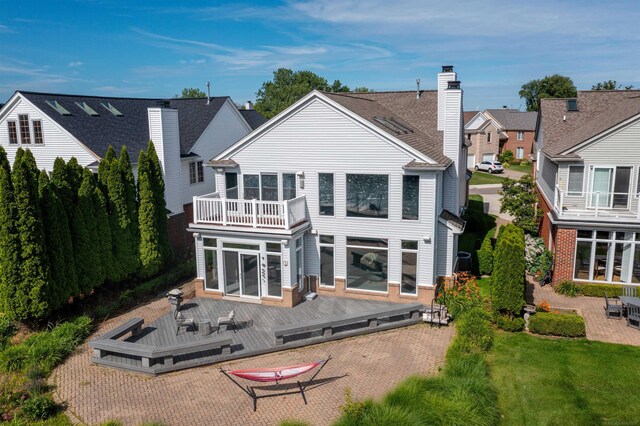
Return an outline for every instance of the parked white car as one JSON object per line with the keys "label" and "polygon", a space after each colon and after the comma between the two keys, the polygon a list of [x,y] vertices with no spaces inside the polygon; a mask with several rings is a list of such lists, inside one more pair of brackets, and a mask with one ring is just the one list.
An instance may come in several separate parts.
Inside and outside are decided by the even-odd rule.
{"label": "parked white car", "polygon": [[494,173],[502,173],[504,170],[502,164],[502,163],[494,161],[484,161],[480,162],[475,165],[475,170],[478,171],[478,170],[485,171],[491,174]]}

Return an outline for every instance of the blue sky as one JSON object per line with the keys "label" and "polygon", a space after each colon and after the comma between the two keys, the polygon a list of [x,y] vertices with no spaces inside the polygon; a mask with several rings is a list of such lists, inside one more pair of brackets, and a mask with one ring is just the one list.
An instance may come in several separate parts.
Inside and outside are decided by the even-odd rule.
{"label": "blue sky", "polygon": [[377,90],[414,90],[416,77],[422,79],[421,88],[434,89],[436,74],[442,64],[454,64],[465,91],[465,110],[505,106],[525,108],[517,93],[523,82],[556,73],[572,77],[578,89],[590,89],[595,82],[611,79],[640,88],[640,5],[638,1],[545,0],[529,1],[481,0],[474,1],[340,0],[245,1],[232,2],[79,0],[75,1],[0,1],[0,102],[6,101],[16,89],[111,96],[172,97],[185,86],[205,89],[205,81],[211,81],[213,95],[229,95],[238,103],[253,100],[258,89],[278,67],[311,70],[331,81],[337,78],[351,87],[364,86]]}

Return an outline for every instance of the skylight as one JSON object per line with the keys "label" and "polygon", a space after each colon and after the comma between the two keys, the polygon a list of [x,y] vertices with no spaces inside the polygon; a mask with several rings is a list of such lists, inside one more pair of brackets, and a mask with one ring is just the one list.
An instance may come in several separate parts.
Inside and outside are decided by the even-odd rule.
{"label": "skylight", "polygon": [[378,123],[397,134],[404,134],[413,133],[412,129],[400,123],[393,118],[374,117],[374,120]]}
{"label": "skylight", "polygon": [[100,115],[85,102],[84,101],[82,102],[75,102],[76,105],[89,115],[92,116],[98,116]]}
{"label": "skylight", "polygon": [[61,115],[66,116],[71,116],[72,114],[57,101],[53,100],[55,101],[45,101],[47,105],[48,105]]}
{"label": "skylight", "polygon": [[568,99],[567,102],[567,111],[579,111],[577,101],[577,99]]}
{"label": "skylight", "polygon": [[112,104],[108,103],[106,105],[103,103],[101,103],[101,105],[115,116],[120,117],[124,116],[123,115],[119,110],[115,108]]}

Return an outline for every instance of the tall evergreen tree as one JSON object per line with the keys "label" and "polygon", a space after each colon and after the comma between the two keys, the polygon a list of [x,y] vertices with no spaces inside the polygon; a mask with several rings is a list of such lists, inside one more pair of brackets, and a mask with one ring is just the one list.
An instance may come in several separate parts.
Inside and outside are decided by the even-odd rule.
{"label": "tall evergreen tree", "polygon": [[18,319],[15,314],[20,311],[16,295],[21,284],[20,255],[20,240],[16,228],[17,212],[15,202],[10,166],[4,149],[0,145],[0,309],[4,314],[13,319]]}
{"label": "tall evergreen tree", "polygon": [[51,182],[55,187],[57,193],[65,209],[69,223],[71,223],[75,207],[76,199],[76,194],[73,194],[73,189],[71,188],[67,165],[64,159],[57,157],[54,162],[53,169],[51,173]]}
{"label": "tall evergreen tree", "polygon": [[70,228],[65,209],[57,193],[46,172],[41,172],[39,176],[39,194],[43,220],[46,225],[44,229],[45,237],[45,245],[50,267],[51,277],[48,299],[52,311],[62,307],[70,297],[78,294],[78,289]]}
{"label": "tall evergreen tree", "polygon": [[139,244],[140,236],[138,224],[137,188],[129,156],[125,145],[121,150],[118,163],[124,186],[128,218],[128,227],[131,237],[130,256],[129,260],[132,274],[136,272],[139,264]]}
{"label": "tall evergreen tree", "polygon": [[140,243],[139,249],[140,255],[140,272],[143,277],[148,277],[157,273],[162,266],[163,262],[162,249],[160,245],[157,223],[157,219],[158,215],[156,211],[155,195],[153,189],[153,177],[149,162],[145,151],[141,151],[139,156],[138,165],[138,181],[139,217]]}
{"label": "tall evergreen tree", "polygon": [[114,149],[110,144],[104,157],[100,162],[98,169],[98,184],[101,189],[105,195],[108,193],[108,178],[113,161],[116,160],[116,154]]}
{"label": "tall evergreen tree", "polygon": [[99,244],[99,250],[104,273],[104,278],[109,281],[114,282],[116,278],[113,261],[111,229],[108,215],[106,198],[100,188],[95,187],[93,199],[94,213],[94,218],[96,225],[96,229],[98,237],[96,244]]}
{"label": "tall evergreen tree", "polygon": [[77,275],[79,288],[81,293],[85,294],[94,288],[100,285],[104,280],[104,271],[102,267],[98,243],[98,236],[94,216],[95,212],[93,204],[93,197],[95,186],[92,181],[92,173],[87,169],[80,186],[78,194],[78,202],[75,207],[74,218],[72,224],[72,233]]}
{"label": "tall evergreen tree", "polygon": [[152,182],[152,187],[154,194],[154,201],[156,213],[156,225],[158,230],[159,240],[164,265],[172,259],[172,248],[169,240],[168,229],[168,224],[165,194],[165,186],[162,168],[153,143],[150,139],[148,144],[147,157],[149,162],[150,174]]}
{"label": "tall evergreen tree", "polygon": [[44,243],[44,233],[38,197],[38,171],[35,160],[30,150],[23,151],[20,147],[16,153],[12,175],[17,213],[16,227],[20,240],[20,250],[21,282],[16,292],[15,316],[19,319],[42,318],[49,313],[50,307],[47,301],[48,285],[50,280]]}

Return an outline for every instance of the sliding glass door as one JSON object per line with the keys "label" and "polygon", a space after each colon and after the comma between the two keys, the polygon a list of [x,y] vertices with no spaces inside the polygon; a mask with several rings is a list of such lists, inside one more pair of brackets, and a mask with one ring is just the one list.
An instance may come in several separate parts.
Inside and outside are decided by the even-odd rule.
{"label": "sliding glass door", "polygon": [[613,180],[613,175],[614,169],[609,167],[596,167],[593,169],[591,189],[590,206],[593,207],[603,207],[607,208],[611,207],[611,192]]}

